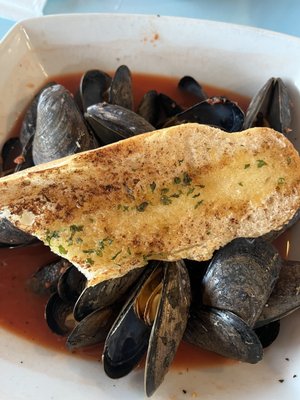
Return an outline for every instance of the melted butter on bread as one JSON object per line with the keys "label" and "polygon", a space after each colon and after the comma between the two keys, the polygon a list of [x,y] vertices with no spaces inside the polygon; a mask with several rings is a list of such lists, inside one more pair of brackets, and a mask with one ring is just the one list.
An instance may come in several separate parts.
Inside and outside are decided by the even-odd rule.
{"label": "melted butter on bread", "polygon": [[6,217],[21,229],[34,235],[50,246],[53,251],[72,262],[87,276],[90,285],[126,274],[129,270],[145,265],[149,259],[175,260],[182,258],[205,260],[210,259],[214,251],[237,237],[256,237],[280,228],[289,221],[300,207],[300,158],[292,144],[281,134],[269,128],[255,128],[237,133],[227,133],[215,128],[196,124],[185,124],[141,135],[110,145],[45,164],[0,179],[0,205],[1,215]]}

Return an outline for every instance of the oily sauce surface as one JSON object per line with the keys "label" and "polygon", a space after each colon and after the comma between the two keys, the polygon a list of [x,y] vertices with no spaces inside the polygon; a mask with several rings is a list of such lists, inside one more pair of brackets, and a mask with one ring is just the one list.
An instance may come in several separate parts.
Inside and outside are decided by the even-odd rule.
{"label": "oily sauce surface", "polygon": [[[0,325],[12,332],[40,345],[45,346],[62,352],[71,353],[64,347],[65,339],[52,333],[47,326],[43,316],[47,298],[38,296],[29,290],[26,283],[29,277],[41,266],[54,260],[58,257],[53,255],[48,248],[39,243],[28,246],[11,249],[5,248],[0,248]],[[153,89],[168,95],[181,105],[185,107],[194,104],[197,100],[180,92],[177,88],[178,79],[139,74],[133,74],[133,83],[135,103],[137,105],[146,91]],[[187,368],[227,364],[233,362],[213,353],[202,350],[186,343],[182,342],[180,346],[172,366],[179,368]],[[62,84],[75,94],[79,85],[81,73],[62,76],[52,77],[48,80]],[[236,102],[245,110],[249,102],[248,98],[219,89],[211,87],[205,87],[206,92],[210,95],[225,95]],[[79,355],[99,359],[101,355],[102,345],[73,353]],[[282,255],[285,255],[286,239],[277,242]],[[18,136],[20,122],[19,120],[10,136]]]}

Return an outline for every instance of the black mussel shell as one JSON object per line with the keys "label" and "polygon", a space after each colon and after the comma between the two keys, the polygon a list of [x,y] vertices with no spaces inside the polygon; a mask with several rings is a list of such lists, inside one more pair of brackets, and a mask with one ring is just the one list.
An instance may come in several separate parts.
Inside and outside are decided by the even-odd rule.
{"label": "black mussel shell", "polygon": [[288,134],[291,130],[291,101],[286,87],[280,78],[270,78],[266,83],[252,99],[246,113],[243,129],[260,126],[265,126],[270,127],[284,134]]}
{"label": "black mussel shell", "polygon": [[199,101],[203,101],[207,99],[208,97],[201,85],[194,78],[190,76],[183,76],[185,77],[181,78],[178,84],[178,88],[183,91],[187,93],[191,94],[196,97]]}
{"label": "black mussel shell", "polygon": [[[1,171],[2,169],[4,175],[14,172],[15,166],[16,166],[15,161],[15,160],[20,154],[22,150],[22,145],[19,138],[9,138],[4,144],[1,153]],[[0,174],[1,178],[2,174]]]}
{"label": "black mussel shell", "polygon": [[85,114],[85,117],[97,137],[105,144],[109,144],[139,134],[151,131],[155,129],[152,125],[139,115],[123,107],[106,103],[100,103],[96,105],[90,106]]}
{"label": "black mussel shell", "polygon": [[266,325],[273,321],[279,320],[300,308],[300,261],[284,260],[279,277],[272,292],[265,305],[255,325],[255,328]]}
{"label": "black mussel shell", "polygon": [[109,90],[109,96],[108,103],[118,105],[125,108],[129,110],[133,110],[134,104],[133,97],[132,84],[132,80],[131,73],[129,69],[126,65],[121,65],[116,71],[111,83]]}
{"label": "black mussel shell", "polygon": [[87,316],[77,324],[68,337],[66,342],[66,346],[71,350],[75,349],[89,346],[94,345],[98,343],[104,342],[109,331],[118,313],[120,308],[117,304],[116,305],[99,310],[96,310]]}
{"label": "black mussel shell", "polygon": [[86,284],[86,277],[73,265],[69,262],[69,267],[60,276],[57,285],[57,291],[59,295],[63,301],[68,302],[75,303],[84,288]]}
{"label": "black mussel shell", "polygon": [[76,320],[80,321],[93,311],[107,307],[115,303],[120,300],[140,277],[143,272],[143,268],[137,268],[118,278],[105,281],[93,286],[87,287],[83,290],[74,307],[73,313]]}
{"label": "black mussel shell", "polygon": [[152,125],[155,126],[157,124],[160,112],[160,109],[158,99],[158,94],[155,90],[151,90],[147,92],[146,92],[143,97],[137,109],[137,113]]}
{"label": "black mussel shell", "polygon": [[164,274],[161,298],[151,332],[147,354],[145,369],[145,390],[148,397],[152,395],[163,381],[166,374],[173,360],[186,328],[188,319],[191,300],[190,282],[187,270],[183,261],[163,263]]}
{"label": "black mussel shell", "polygon": [[280,330],[280,321],[278,320],[276,321],[271,322],[268,324],[260,327],[254,330],[260,341],[264,349],[265,348],[269,346],[275,341],[279,334]]}
{"label": "black mussel shell", "polygon": [[9,221],[5,218],[1,218],[3,219],[0,219],[0,244],[4,244],[8,246],[12,246],[28,244],[36,240],[36,238],[29,234],[19,229],[15,226]]}
{"label": "black mussel shell", "polygon": [[60,85],[54,85],[44,90],[39,97],[37,112],[37,117],[36,132],[34,136],[32,152],[35,165],[55,160],[65,156],[94,148],[94,141],[87,129],[83,118],[74,101],[73,97],[69,91]]}
{"label": "black mussel shell", "polygon": [[163,127],[167,127],[184,123],[193,122],[210,125],[214,126],[229,132],[234,132],[242,130],[244,119],[244,114],[237,104],[222,96],[218,97],[211,97],[187,109],[166,121]]}
{"label": "black mussel shell", "polygon": [[103,362],[104,370],[109,377],[115,379],[122,377],[130,373],[140,361],[145,353],[148,346],[148,342],[151,331],[151,327],[138,317],[134,310],[134,301],[141,288],[153,271],[159,264],[158,262],[152,262],[144,270],[142,275],[139,280],[134,286],[126,303],[121,310],[106,338],[103,351]]}
{"label": "black mussel shell", "polygon": [[211,262],[203,279],[202,285],[203,293],[203,303],[210,306],[224,310],[231,311],[242,318],[248,325],[253,326],[260,314],[270,295],[279,276],[281,265],[281,260],[277,251],[270,243],[266,242],[260,238],[254,239],[239,238],[234,240],[217,252]]}
{"label": "black mussel shell", "polygon": [[190,315],[184,337],[186,341],[202,348],[219,354],[225,357],[254,364],[261,360],[263,356],[263,348],[259,339],[253,330],[239,317],[229,311],[220,310],[210,307],[196,305],[191,308]]}
{"label": "black mussel shell", "polygon": [[79,92],[80,102],[80,108],[84,113],[89,106],[108,100],[106,99],[107,95],[106,93],[111,83],[111,77],[106,73],[102,71],[98,70],[89,70],[83,74],[81,79]]}
{"label": "black mussel shell", "polygon": [[26,286],[33,292],[39,295],[48,295],[53,293],[57,291],[57,285],[60,277],[66,269],[70,268],[70,264],[67,260],[61,259],[59,261],[55,261],[48,264],[44,265],[38,269],[26,283]]}
{"label": "black mussel shell", "polygon": [[36,130],[37,109],[39,98],[41,94],[44,90],[45,89],[52,86],[56,84],[55,82],[48,82],[48,83],[44,85],[34,97],[27,109],[23,120],[20,132],[20,140],[23,146],[23,148],[34,135]]}
{"label": "black mussel shell", "polygon": [[53,293],[49,299],[46,305],[45,310],[45,317],[47,324],[51,331],[58,335],[65,336],[69,334],[73,329],[75,325],[75,321],[72,313],[73,307],[73,303],[67,303],[63,301],[57,293]]}

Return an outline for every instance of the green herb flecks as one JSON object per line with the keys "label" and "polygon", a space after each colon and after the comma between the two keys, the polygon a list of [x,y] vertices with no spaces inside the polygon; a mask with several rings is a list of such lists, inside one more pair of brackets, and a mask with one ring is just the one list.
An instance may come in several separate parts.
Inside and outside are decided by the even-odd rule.
{"label": "green herb flecks", "polygon": [[164,195],[160,197],[160,200],[161,204],[166,205],[168,205],[172,203],[172,201],[169,196]]}
{"label": "green herb flecks", "polygon": [[129,211],[129,206],[121,204],[118,204],[117,209],[125,212],[128,211]]}
{"label": "green herb flecks", "polygon": [[78,225],[72,224],[74,225],[70,225],[69,229],[71,234],[69,238],[67,239],[68,243],[68,245],[72,245],[73,243],[73,239],[76,233],[81,232],[83,231],[84,227],[83,225]]}
{"label": "green herb flecks", "polygon": [[87,264],[92,265],[96,262],[91,258],[89,256],[85,261]]}
{"label": "green herb flecks", "polygon": [[55,239],[59,238],[59,231],[55,230],[53,231],[47,230],[46,233],[46,238],[45,240],[50,247],[52,239]]}
{"label": "green herb flecks", "polygon": [[128,246],[127,251],[128,255],[131,255],[131,251],[129,247]]}
{"label": "green herb flecks", "polygon": [[178,164],[181,165],[184,161],[184,159],[180,159],[179,161],[178,159]]}
{"label": "green herb flecks", "polygon": [[169,192],[169,188],[163,188],[160,190],[161,194],[165,194]]}
{"label": "green herb flecks", "polygon": [[194,209],[197,209],[202,203],[203,205],[203,201],[205,200],[201,200],[199,201],[198,201],[194,207]]}
{"label": "green herb flecks", "polygon": [[68,249],[67,251],[62,245],[59,245],[58,249],[60,254],[65,255],[68,253]]}
{"label": "green herb flecks", "polygon": [[115,260],[122,252],[122,249],[116,253],[111,259],[111,260]]}
{"label": "green herb flecks", "polygon": [[192,183],[192,178],[190,176],[187,172],[184,172],[183,175],[183,180],[182,180],[184,185],[190,185],[191,181]]}
{"label": "green herb flecks", "polygon": [[200,196],[200,193],[198,193],[194,195],[193,194],[192,198],[196,198]]}
{"label": "green herb flecks", "polygon": [[195,188],[193,187],[191,188],[189,188],[186,194],[188,196],[194,192],[195,190]]}
{"label": "green herb flecks", "polygon": [[244,169],[246,169],[250,168],[250,164],[245,164],[244,167]]}
{"label": "green herb flecks", "polygon": [[137,206],[136,205],[136,210],[139,212],[144,212],[148,206],[149,204],[149,203],[145,201],[143,202]]}
{"label": "green herb flecks", "polygon": [[287,164],[290,165],[292,161],[291,157],[287,157],[286,161],[287,159]]}
{"label": "green herb flecks", "polygon": [[264,160],[260,159],[255,161],[257,162],[257,168],[262,168],[262,167],[267,165],[267,164]]}
{"label": "green herb flecks", "polygon": [[286,183],[284,182],[286,182],[284,177],[279,177],[277,183],[279,184],[277,185],[282,185]]}
{"label": "green herb flecks", "polygon": [[174,177],[173,182],[175,184],[180,184],[181,182],[181,178],[177,176],[178,177]]}
{"label": "green herb flecks", "polygon": [[238,185],[243,187],[243,185],[244,187],[243,182],[238,182]]}
{"label": "green herb flecks", "polygon": [[156,188],[156,183],[154,181],[150,184],[150,188],[153,193]]}

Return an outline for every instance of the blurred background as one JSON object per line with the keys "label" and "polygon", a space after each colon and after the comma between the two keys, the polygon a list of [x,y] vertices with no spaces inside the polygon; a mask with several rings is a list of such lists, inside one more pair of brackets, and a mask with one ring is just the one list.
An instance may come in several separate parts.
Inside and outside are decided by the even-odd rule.
{"label": "blurred background", "polygon": [[300,26],[299,22],[300,12],[300,4],[299,0],[198,0],[47,0],[0,0],[0,39],[14,25],[15,21],[44,14],[44,15],[64,13],[84,13],[89,12],[151,14],[155,14],[193,18],[207,19],[240,24],[258,27],[300,37]]}

